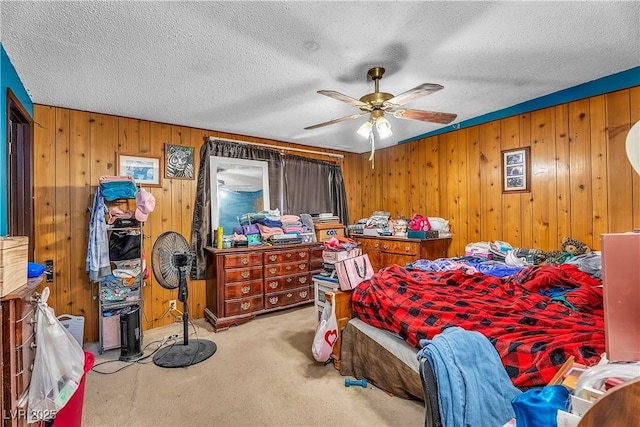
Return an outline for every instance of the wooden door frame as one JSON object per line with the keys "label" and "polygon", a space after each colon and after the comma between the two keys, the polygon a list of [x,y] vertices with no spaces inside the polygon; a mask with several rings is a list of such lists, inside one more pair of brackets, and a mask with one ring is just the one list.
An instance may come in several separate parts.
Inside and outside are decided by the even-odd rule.
{"label": "wooden door frame", "polygon": [[[25,235],[29,237],[29,246],[28,259],[33,261],[35,244],[34,237],[35,224],[34,213],[33,164],[33,149],[34,141],[33,119],[12,91],[7,87],[6,113],[7,177],[7,230],[9,235]],[[9,124],[13,121],[19,127],[15,129]]]}

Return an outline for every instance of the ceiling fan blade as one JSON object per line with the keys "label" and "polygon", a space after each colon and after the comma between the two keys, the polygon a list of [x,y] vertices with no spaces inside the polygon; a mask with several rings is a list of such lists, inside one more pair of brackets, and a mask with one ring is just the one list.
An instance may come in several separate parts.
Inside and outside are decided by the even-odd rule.
{"label": "ceiling fan blade", "polygon": [[438,112],[425,111],[421,110],[407,109],[393,109],[387,111],[393,114],[393,117],[403,119],[408,119],[439,123],[443,124],[447,124],[451,122],[457,118],[457,114]]}
{"label": "ceiling fan blade", "polygon": [[368,114],[370,113],[366,112],[364,113],[356,114],[340,118],[325,122],[310,126],[303,128],[306,130],[316,129],[317,128],[333,124],[338,123],[349,120],[358,118]]}
{"label": "ceiling fan blade", "polygon": [[319,90],[318,93],[335,99],[356,107],[368,107],[368,104],[364,103],[359,100],[343,94],[335,91],[329,90]]}
{"label": "ceiling fan blade", "polygon": [[393,105],[398,106],[406,104],[420,97],[428,95],[444,88],[438,84],[424,83],[419,85],[390,99],[382,105],[387,106]]}

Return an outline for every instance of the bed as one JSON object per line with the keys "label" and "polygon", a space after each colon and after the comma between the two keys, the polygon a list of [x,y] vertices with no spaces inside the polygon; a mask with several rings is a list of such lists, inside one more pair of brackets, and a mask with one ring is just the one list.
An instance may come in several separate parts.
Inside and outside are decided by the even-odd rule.
{"label": "bed", "polygon": [[514,385],[523,388],[545,385],[571,355],[577,362],[589,365],[596,364],[605,350],[604,319],[601,281],[582,271],[574,263],[528,267],[513,275],[501,278],[481,273],[468,274],[463,270],[432,272],[413,270],[396,265],[381,270],[369,280],[362,283],[352,292],[352,309],[354,317],[342,332],[341,374],[368,378],[377,386],[399,396],[424,399],[416,355],[422,339],[430,339],[448,326],[459,326],[465,329],[478,331],[488,338],[496,349],[506,370]]}

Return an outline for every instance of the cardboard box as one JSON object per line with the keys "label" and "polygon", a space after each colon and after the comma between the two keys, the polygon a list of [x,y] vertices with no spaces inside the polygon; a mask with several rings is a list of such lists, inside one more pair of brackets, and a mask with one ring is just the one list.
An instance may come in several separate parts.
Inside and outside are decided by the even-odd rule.
{"label": "cardboard box", "polygon": [[28,236],[11,236],[0,238],[0,297],[4,297],[16,289],[27,283],[28,255]]}
{"label": "cardboard box", "polygon": [[330,239],[334,237],[345,237],[345,225],[335,222],[328,222],[326,223],[314,223],[314,227],[317,239],[318,242],[322,242]]}

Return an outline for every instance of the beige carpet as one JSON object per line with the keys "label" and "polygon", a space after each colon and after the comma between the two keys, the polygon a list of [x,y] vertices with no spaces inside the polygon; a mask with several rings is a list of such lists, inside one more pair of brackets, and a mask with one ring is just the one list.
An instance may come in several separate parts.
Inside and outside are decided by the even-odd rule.
{"label": "beige carpet", "polygon": [[[260,316],[243,325],[215,334],[210,324],[201,319],[194,321],[198,337],[214,341],[218,347],[216,354],[201,363],[185,368],[158,368],[148,358],[148,364],[134,364],[114,374],[104,375],[93,372],[87,373],[84,400],[83,426],[92,426],[418,426],[424,424],[424,403],[394,397],[370,385],[367,389],[344,386],[344,379],[332,365],[323,366],[313,360],[311,348],[315,325],[315,310],[312,305]],[[145,332],[143,346],[169,335],[182,333],[182,323],[171,325]],[[112,372],[128,364],[116,361],[100,365],[96,369]],[[119,358],[119,349],[97,355],[96,363]]]}

